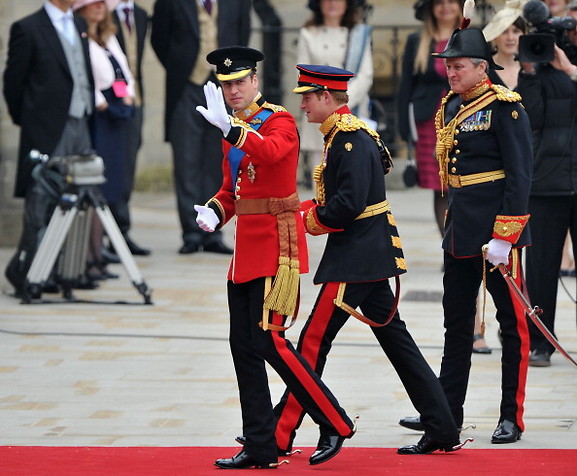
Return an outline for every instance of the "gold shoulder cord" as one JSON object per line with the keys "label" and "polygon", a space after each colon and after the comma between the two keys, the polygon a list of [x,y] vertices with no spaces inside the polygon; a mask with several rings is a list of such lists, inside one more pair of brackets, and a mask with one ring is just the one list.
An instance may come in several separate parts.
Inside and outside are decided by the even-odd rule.
{"label": "gold shoulder cord", "polygon": [[[378,145],[380,141],[380,135],[375,131],[367,126],[365,122],[361,120],[353,114],[343,114],[338,117],[330,116],[321,126],[321,132],[323,132],[323,127],[325,123],[333,126],[328,133],[329,135],[325,142],[322,159],[321,163],[316,166],[313,172],[313,179],[316,185],[315,200],[321,206],[326,204],[326,196],[323,175],[324,170],[326,167],[326,158],[335,136],[339,131],[350,132],[362,129],[366,131],[369,135]],[[390,154],[387,148],[387,153]]]}

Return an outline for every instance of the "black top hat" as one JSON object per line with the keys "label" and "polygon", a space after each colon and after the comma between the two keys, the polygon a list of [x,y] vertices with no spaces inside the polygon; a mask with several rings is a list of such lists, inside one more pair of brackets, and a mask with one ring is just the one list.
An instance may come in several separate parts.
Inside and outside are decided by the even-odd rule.
{"label": "black top hat", "polygon": [[503,68],[495,63],[492,57],[492,50],[490,46],[486,41],[481,29],[471,27],[464,29],[456,29],[450,38],[444,50],[440,53],[432,53],[433,56],[440,58],[452,58],[463,57],[484,59],[489,63],[489,67],[494,70],[502,70]]}
{"label": "black top hat", "polygon": [[295,66],[299,70],[298,87],[294,88],[293,92],[298,94],[320,90],[347,91],[347,83],[355,74],[347,70],[330,66],[320,65],[299,64]]}
{"label": "black top hat", "polygon": [[206,59],[211,64],[216,65],[216,75],[219,80],[224,82],[237,80],[248,76],[251,72],[256,71],[256,63],[264,59],[264,54],[255,49],[241,46],[232,46],[230,47],[225,47],[214,50],[207,55]]}

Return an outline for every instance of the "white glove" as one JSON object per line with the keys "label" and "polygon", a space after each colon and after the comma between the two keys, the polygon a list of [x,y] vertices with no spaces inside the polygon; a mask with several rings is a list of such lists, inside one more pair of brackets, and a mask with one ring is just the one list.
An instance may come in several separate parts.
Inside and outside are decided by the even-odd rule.
{"label": "white glove", "polygon": [[486,258],[489,262],[495,266],[502,264],[507,265],[509,262],[509,254],[511,250],[512,245],[510,242],[503,240],[494,238],[489,241],[487,247]]}
{"label": "white glove", "polygon": [[196,220],[201,229],[207,232],[214,232],[220,221],[218,217],[214,211],[209,207],[198,205],[194,205],[194,209],[198,214]]}
{"label": "white glove", "polygon": [[221,130],[224,136],[227,136],[231,128],[230,118],[227,112],[221,88],[216,86],[213,82],[209,81],[203,88],[207,104],[207,108],[200,105],[196,107],[196,110],[203,115],[206,120]]}

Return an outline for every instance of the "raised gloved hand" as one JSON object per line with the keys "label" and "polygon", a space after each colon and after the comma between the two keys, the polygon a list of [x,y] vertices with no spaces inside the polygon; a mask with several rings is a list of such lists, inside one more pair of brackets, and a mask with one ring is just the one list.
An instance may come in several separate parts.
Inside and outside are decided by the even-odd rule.
{"label": "raised gloved hand", "polygon": [[214,211],[209,207],[198,205],[194,205],[194,209],[198,214],[196,220],[197,223],[201,229],[207,232],[214,232],[220,221],[218,217]]}
{"label": "raised gloved hand", "polygon": [[206,120],[221,130],[224,136],[228,135],[231,127],[230,117],[227,112],[221,88],[216,86],[213,82],[209,81],[203,88],[207,104],[207,108],[200,105],[196,107],[196,110],[203,115]]}
{"label": "raised gloved hand", "polygon": [[486,256],[486,260],[495,266],[502,264],[507,265],[509,262],[509,254],[511,250],[512,244],[507,241],[495,238],[494,238],[489,241],[487,247]]}

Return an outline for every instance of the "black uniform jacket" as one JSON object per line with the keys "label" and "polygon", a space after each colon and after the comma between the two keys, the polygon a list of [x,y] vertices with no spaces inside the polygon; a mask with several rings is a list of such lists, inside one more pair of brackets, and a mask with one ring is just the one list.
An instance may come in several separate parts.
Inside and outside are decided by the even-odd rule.
{"label": "black uniform jacket", "polygon": [[[510,241],[516,248],[530,244],[529,230],[525,225],[528,219],[527,208],[531,182],[532,166],[531,132],[528,118],[520,102],[501,99],[496,99],[484,108],[470,116],[456,126],[453,145],[449,152],[448,174],[462,176],[500,170],[504,170],[506,175],[504,179],[464,186],[460,188],[449,187],[449,202],[442,248],[456,257],[466,257],[480,255],[482,246],[494,238]],[[445,124],[454,117],[461,106],[469,104],[476,99],[464,102],[458,94],[450,96],[445,107]]]}
{"label": "black uniform jacket", "polygon": [[[401,246],[392,214],[384,213],[363,219],[355,220],[368,206],[382,202],[386,199],[384,172],[379,151],[375,141],[363,128],[351,131],[339,131],[334,135],[326,156],[326,166],[322,175],[325,192],[325,204],[318,204],[308,210],[305,216],[305,225],[308,231],[314,234],[329,233],[325,249],[314,279],[314,283],[337,282],[367,282],[385,279],[406,272]],[[351,115],[347,106],[338,110],[337,114]],[[325,140],[332,136],[329,131]]]}

